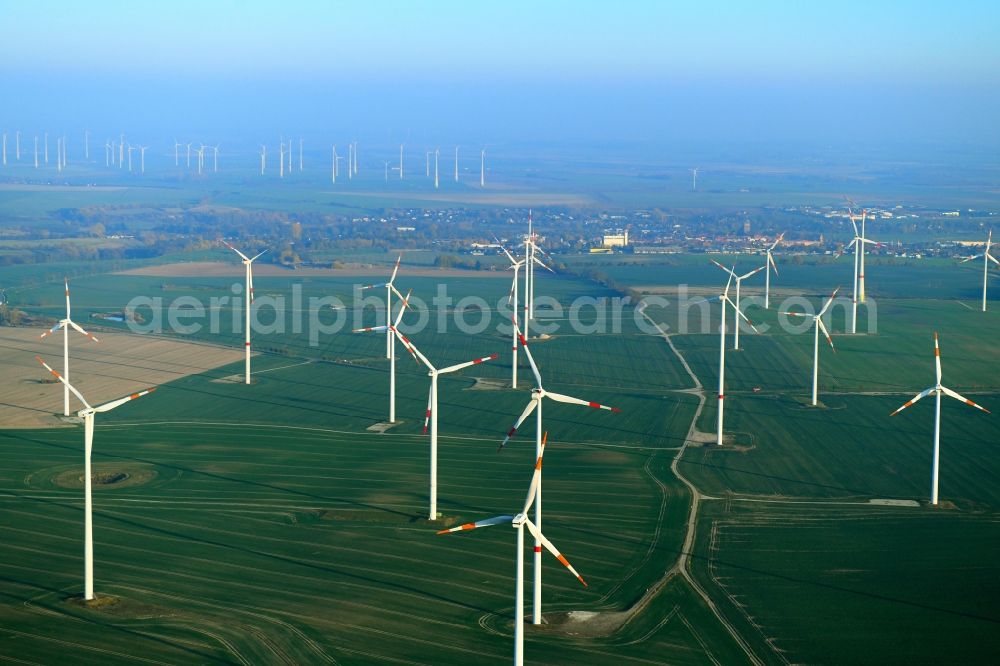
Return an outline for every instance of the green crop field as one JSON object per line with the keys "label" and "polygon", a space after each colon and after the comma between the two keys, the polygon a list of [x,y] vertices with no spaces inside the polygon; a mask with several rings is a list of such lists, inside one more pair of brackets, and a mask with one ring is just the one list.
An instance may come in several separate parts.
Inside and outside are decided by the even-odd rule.
{"label": "green crop field", "polygon": [[[999,412],[996,356],[988,346],[1000,331],[1000,316],[975,312],[975,282],[945,263],[872,265],[873,332],[848,336],[840,304],[831,321],[837,353],[821,347],[820,408],[808,407],[813,332],[787,330],[777,313],[751,304],[750,313],[766,332],[741,336],[742,351],[727,353],[727,447],[685,440],[690,427],[714,433],[718,304],[698,305],[723,274],[699,257],[683,257],[675,265],[614,273],[616,282],[660,293],[684,281],[694,292],[685,330],[676,303],[650,305],[645,313],[665,327],[680,357],[631,304],[620,305],[620,317],[598,318],[592,303],[574,308],[580,297],[618,297],[617,292],[571,276],[539,276],[541,301],[531,347],[548,389],[621,407],[620,415],[546,402],[544,427],[550,434],[545,470],[545,531],[591,584],[584,589],[549,557],[545,567],[545,626],[527,631],[526,659],[535,663],[741,663],[751,658],[767,663],[985,661],[995,652],[997,521],[1000,421],[951,400],[943,404],[941,508],[927,507],[933,402],[930,398],[891,420],[888,412],[933,382],[932,332],[940,331],[945,384]],[[532,418],[503,453],[496,446],[526,402],[532,375],[522,352],[519,391],[497,385],[510,374],[510,334],[502,329],[509,276],[408,277],[403,269],[398,285],[425,300],[405,320],[436,322],[408,333],[429,359],[443,366],[498,351],[501,358],[440,380],[439,521],[427,522],[428,446],[421,432],[429,379],[398,345],[397,426],[382,435],[364,429],[387,418],[388,363],[383,335],[349,332],[380,320],[376,301],[354,311],[355,287],[371,277],[260,276],[255,281],[260,322],[269,323],[274,299],[337,297],[348,309],[322,313],[325,325],[343,316],[341,329],[313,340],[287,315],[283,331],[254,333],[253,386],[226,380],[243,370],[238,363],[171,382],[152,395],[98,418],[94,457],[97,474],[117,481],[95,486],[96,589],[109,605],[88,609],[75,601],[81,588],[81,429],[0,431],[0,504],[7,536],[0,548],[0,656],[46,664],[75,649],[82,663],[143,659],[158,663],[494,663],[508,660],[512,646],[514,536],[508,527],[437,537],[436,528],[518,510],[530,477],[534,434]],[[73,280],[74,314],[97,330],[123,326],[90,317],[118,311],[135,296],[199,300],[229,295],[238,278],[81,274]],[[54,319],[61,315],[61,281],[40,268],[14,292],[29,313]],[[783,295],[801,293],[812,307],[849,263],[801,267],[801,284],[781,272]],[[219,330],[170,335],[240,347],[241,310],[219,304]],[[563,625],[563,611],[590,611],[612,624]],[[486,312],[491,324],[481,333],[460,332],[458,318],[473,326]],[[642,608],[617,630],[612,619],[642,599]],[[688,524],[693,487],[701,496],[695,522]],[[682,358],[703,386],[704,409]],[[912,507],[871,504],[872,500],[917,501]],[[443,282],[452,302],[431,302]],[[906,290],[910,283],[935,287],[926,294]],[[689,560],[681,556],[687,535],[693,536]],[[574,331],[570,319],[597,332]]]}

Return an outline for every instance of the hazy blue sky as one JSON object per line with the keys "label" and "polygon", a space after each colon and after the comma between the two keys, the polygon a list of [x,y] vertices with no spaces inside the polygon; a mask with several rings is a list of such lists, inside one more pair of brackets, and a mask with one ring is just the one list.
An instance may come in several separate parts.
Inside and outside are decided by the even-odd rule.
{"label": "hazy blue sky", "polygon": [[158,128],[167,133],[186,130],[345,132],[392,139],[402,136],[479,141],[591,140],[848,142],[852,141],[997,143],[1000,99],[1000,1],[749,2],[377,2],[99,1],[0,0],[5,35],[0,41],[0,72],[7,88],[0,118],[3,127],[27,123]]}

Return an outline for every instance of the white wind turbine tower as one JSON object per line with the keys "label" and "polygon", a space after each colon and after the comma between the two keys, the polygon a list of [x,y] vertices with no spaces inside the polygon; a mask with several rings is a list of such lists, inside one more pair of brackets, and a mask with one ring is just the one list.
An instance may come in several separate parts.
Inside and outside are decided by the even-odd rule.
{"label": "white wind turbine tower", "polygon": [[692,173],[692,191],[697,191],[697,175],[701,167],[697,167],[688,170]]}
{"label": "white wind turbine tower", "polygon": [[358,158],[357,160],[358,152],[358,142],[355,140],[353,143],[353,174],[356,175],[358,174]]}
{"label": "white wind turbine tower", "polygon": [[36,356],[37,360],[69,390],[80,400],[85,407],[77,413],[83,420],[85,433],[84,464],[85,512],[84,543],[84,576],[85,580],[84,599],[90,602],[94,597],[93,560],[92,486],[91,458],[93,441],[95,414],[110,411],[127,402],[155,391],[155,387],[144,390],[116,400],[92,408],[80,392],[69,383],[67,379],[51,368],[40,357]]}
{"label": "white wind turbine tower", "polygon": [[38,137],[34,136],[33,148],[34,164],[34,168],[37,169],[39,168],[39,158]]}
{"label": "white wind turbine tower", "polygon": [[403,180],[403,150],[404,146],[401,142],[400,147],[399,168],[400,180]]}
{"label": "white wind turbine tower", "polygon": [[429,520],[436,520],[438,516],[437,509],[437,465],[438,431],[438,376],[445,374],[449,374],[465,368],[498,358],[498,353],[438,369],[417,349],[415,345],[402,334],[397,328],[393,327],[391,331],[404,345],[410,353],[427,367],[431,381],[429,390],[427,410],[425,414],[424,435],[428,433],[428,420],[430,424],[430,459]]}
{"label": "white wind turbine tower", "polygon": [[388,161],[385,161],[385,181],[386,185],[388,183],[389,163]]}
{"label": "white wind turbine tower", "polygon": [[[732,270],[713,260],[710,260],[719,268],[729,273],[736,282],[736,300],[734,306],[739,312],[741,288],[742,281],[765,269],[766,265],[756,268],[745,274],[738,276]],[[734,328],[734,350],[739,350],[739,337],[740,329],[739,322],[737,319]]]}
{"label": "white wind turbine tower", "polygon": [[21,156],[20,145],[21,130],[16,130],[15,137],[15,155],[16,161],[19,161]]}
{"label": "white wind turbine tower", "polygon": [[179,167],[179,148],[181,144],[177,141],[175,137],[174,151],[175,149],[175,167]]}
{"label": "white wind turbine tower", "polygon": [[218,172],[218,165],[219,145],[215,145],[213,148],[214,153],[213,162],[213,172]]}
{"label": "white wind turbine tower", "polygon": [[89,130],[84,130],[85,144],[85,160],[89,162],[89,134],[90,136]]}
{"label": "white wind turbine tower", "polygon": [[988,410],[941,384],[942,373],[941,369],[940,352],[937,332],[934,333],[936,384],[918,394],[895,411],[890,416],[894,416],[924,397],[933,393],[936,399],[935,410],[935,420],[933,442],[932,475],[931,498],[932,505],[938,505],[939,461],[940,441],[941,401],[942,393],[987,413],[991,413]]}
{"label": "white wind turbine tower", "polygon": [[971,256],[962,260],[962,263],[976,259],[982,256],[984,260],[983,289],[982,304],[982,311],[985,312],[987,308],[987,288],[989,261],[992,261],[1000,267],[1000,262],[990,254],[990,250],[992,243],[992,230],[990,230],[983,254]]}
{"label": "white wind turbine tower", "polygon": [[390,375],[389,394],[389,423],[396,423],[395,415],[396,373],[395,332],[398,328],[404,312],[408,305],[408,300],[413,290],[410,290],[404,298],[394,287],[390,287],[399,296],[401,303],[400,309],[393,324],[389,324],[382,326],[367,327],[353,330],[354,333],[377,332],[386,331],[389,342]]}
{"label": "white wind turbine tower", "polygon": [[289,139],[288,145],[287,158],[288,159],[287,168],[289,174],[293,173],[293,155],[294,151],[293,146],[293,140]]}
{"label": "white wind turbine tower", "polygon": [[110,165],[111,156],[113,149],[110,141],[106,141],[105,147],[106,167],[109,167]]}
{"label": "white wind turbine tower", "polygon": [[260,163],[260,173],[262,176],[265,174],[266,160],[266,145],[261,144]]}
{"label": "white wind turbine tower", "polygon": [[425,177],[430,177],[430,156],[432,153],[432,151],[425,151]]}
{"label": "white wind turbine tower", "polygon": [[[64,278],[66,306],[66,316],[53,327],[49,330],[41,334],[40,338],[43,339],[49,335],[54,333],[60,329],[64,332],[63,348],[64,354],[63,374],[68,381],[70,374],[69,370],[68,335],[69,329],[71,328],[84,335],[94,342],[98,342],[97,338],[83,329],[71,319],[70,294],[68,283],[68,279]],[[69,390],[68,386],[64,388],[64,416],[69,416]]]}
{"label": "white wind turbine tower", "polygon": [[485,188],[485,153],[486,153],[485,149],[481,149],[481,169],[480,186]]}
{"label": "white wind turbine tower", "polygon": [[455,145],[454,176],[454,182],[458,182],[459,175],[458,167],[459,151],[459,147]]}
{"label": "white wind turbine tower", "polygon": [[149,147],[144,145],[137,148],[140,152],[140,171],[141,175],[144,175],[144,157],[146,149]]}
{"label": "white wind turbine tower", "polygon": [[717,423],[717,446],[723,446],[725,384],[725,375],[726,327],[727,305],[734,307],[734,319],[739,322],[738,317],[742,317],[756,333],[754,325],[728,296],[730,287],[735,274],[734,269],[727,269],[729,276],[724,292],[719,296],[721,321],[720,322],[720,352]]}
{"label": "white wind turbine tower", "polygon": [[865,237],[865,223],[867,215],[867,209],[862,210],[861,220],[862,224],[860,234],[856,222],[856,217],[849,205],[848,212],[854,231],[854,237],[842,252],[848,252],[853,245],[855,251],[854,262],[854,281],[852,299],[852,309],[851,334],[857,334],[857,317],[858,303],[865,303],[864,270],[864,244],[881,245]]}
{"label": "white wind turbine tower", "polygon": [[186,168],[190,169],[191,155],[191,149],[192,143],[186,143]]}
{"label": "white wind turbine tower", "polygon": [[57,138],[57,172],[61,172],[63,168],[62,149],[62,138]]}
{"label": "white wind turbine tower", "polygon": [[61,151],[61,164],[63,169],[65,169],[67,165],[67,140],[64,135],[61,139],[59,147]]}
{"label": "white wind turbine tower", "polygon": [[120,137],[119,148],[119,168],[123,167],[125,156],[124,157],[125,144],[125,140],[124,133],[121,133]]}
{"label": "white wind turbine tower", "polygon": [[[46,131],[44,134],[44,164],[48,166],[49,160],[49,153],[48,134]],[[37,142],[37,136],[36,139]]]}
{"label": "white wind turbine tower", "polygon": [[252,263],[266,252],[266,249],[251,258],[249,258],[223,239],[222,243],[227,247],[239,255],[245,268],[245,288],[246,298],[244,299],[245,321],[245,384],[250,385],[250,357],[251,353],[250,330],[250,311],[254,296],[253,290]]}
{"label": "white wind turbine tower", "polygon": [[772,267],[777,277],[778,271],[772,253],[776,246],[780,243],[784,235],[783,231],[776,239],[772,245],[766,250],[766,259],[765,266],[766,270],[765,287],[765,309],[769,309],[769,298],[770,272]]}
{"label": "white wind turbine tower", "polygon": [[839,288],[839,286],[829,298],[827,302],[816,315],[809,315],[805,313],[793,312],[786,312],[787,315],[799,317],[811,317],[814,321],[814,358],[812,382],[812,405],[817,407],[818,381],[819,349],[819,334],[821,329],[832,350],[836,351],[831,337],[822,320],[822,318],[834,301]]}
{"label": "white wind turbine tower", "polygon": [[[542,450],[537,456],[533,475],[522,511],[515,516],[503,515],[478,521],[439,531],[438,535],[471,530],[510,522],[513,528],[517,530],[517,543],[515,587],[515,617],[514,624],[515,638],[514,661],[515,666],[523,666],[524,632],[524,526],[535,537],[536,543],[540,543],[586,587],[587,583],[553,544],[541,533],[541,526],[535,524],[528,518],[528,514],[536,497],[536,490],[541,484]],[[536,559],[540,557],[539,547],[535,547]],[[547,438],[544,434],[542,438],[543,446]]]}
{"label": "white wind turbine tower", "polygon": [[439,149],[435,149],[434,154],[435,158],[434,165],[434,185],[435,189],[439,189]]}
{"label": "white wind turbine tower", "polygon": [[[516,323],[518,315],[518,287],[519,271],[526,263],[525,259],[518,260],[501,244],[499,239],[495,237],[496,242],[496,246],[503,250],[503,251],[511,263],[509,268],[513,270],[513,277],[511,289],[508,298],[508,304],[512,304],[512,312]],[[518,344],[518,334],[516,328],[512,328],[512,388],[517,388]]]}
{"label": "white wind turbine tower", "polygon": [[284,174],[285,156],[285,145],[283,139],[279,142],[279,178],[283,178]]}
{"label": "white wind turbine tower", "polygon": [[127,147],[127,155],[128,171],[132,173],[132,155],[134,148],[130,143]]}
{"label": "white wind turbine tower", "polygon": [[348,178],[350,182],[352,180],[354,164],[354,146],[353,142],[348,144],[349,149],[348,160]]}
{"label": "white wind turbine tower", "polygon": [[332,145],[332,151],[331,172],[332,184],[336,184],[337,170],[337,161],[338,159],[336,149],[336,145]]}
{"label": "white wind turbine tower", "polygon": [[[512,316],[512,323],[527,357],[537,385],[532,389],[529,403],[510,429],[497,450],[501,450],[515,434],[521,425],[534,410],[536,414],[536,456],[541,457],[543,444],[543,419],[542,415],[543,399],[548,398],[561,403],[573,404],[620,413],[620,409],[598,403],[547,391],[543,387],[539,370],[532,356],[527,340],[517,328],[516,320]],[[534,564],[533,608],[532,624],[541,624],[541,544],[539,535],[535,533]],[[532,484],[535,488],[535,523],[540,530],[542,523],[542,485],[540,475],[537,483]]]}

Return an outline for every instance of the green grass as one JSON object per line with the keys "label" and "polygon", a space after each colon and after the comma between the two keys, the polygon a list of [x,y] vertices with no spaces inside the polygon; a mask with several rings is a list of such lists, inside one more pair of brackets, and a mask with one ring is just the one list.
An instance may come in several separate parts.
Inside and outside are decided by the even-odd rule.
{"label": "green grass", "polygon": [[1000,591],[1000,568],[994,556],[1000,544],[1000,528],[994,512],[983,515],[912,508],[855,508],[843,506],[764,505],[736,502],[710,502],[700,527],[696,570],[704,583],[714,589],[725,613],[772,663],[991,663],[1000,649],[999,616],[995,601]]}

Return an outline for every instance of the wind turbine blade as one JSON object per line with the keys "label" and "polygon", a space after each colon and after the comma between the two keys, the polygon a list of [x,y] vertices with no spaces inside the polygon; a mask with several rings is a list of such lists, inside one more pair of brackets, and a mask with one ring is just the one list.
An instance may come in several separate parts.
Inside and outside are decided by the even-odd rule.
{"label": "wind turbine blade", "polygon": [[510,261],[512,265],[518,263],[514,257],[508,250],[500,241],[499,238],[494,235],[494,239],[496,243],[497,247],[501,249]]}
{"label": "wind turbine blade", "polygon": [[401,259],[401,253],[398,257],[392,272],[388,285],[392,285],[395,279],[400,265]]}
{"label": "wind turbine blade", "polygon": [[462,531],[470,530],[504,523],[508,523],[513,520],[513,516],[507,515],[503,515],[471,523],[467,523],[453,528],[441,530],[435,534],[442,535]]}
{"label": "wind turbine blade", "polygon": [[982,254],[977,254],[979,255],[975,255],[967,257],[961,260],[960,263],[964,263],[970,261],[980,258],[984,255]]}
{"label": "wind turbine blade", "polygon": [[480,364],[484,362],[498,359],[499,354],[495,353],[485,357],[479,358],[466,362],[449,366],[438,371],[439,374],[443,374],[457,371],[470,366]]}
{"label": "wind turbine blade", "polygon": [[81,401],[86,408],[92,408],[89,404],[78,390],[74,387],[59,373],[53,369],[47,364],[44,361],[40,356],[35,356],[36,360],[42,365],[54,376],[61,382],[68,387],[71,392]]}
{"label": "wind turbine blade", "polygon": [[754,269],[751,271],[743,275],[738,277],[739,280],[743,280],[763,270],[767,266],[765,265]]}
{"label": "wind turbine blade", "polygon": [[432,414],[433,383],[429,386],[427,406],[425,414],[425,417],[422,434],[426,435],[428,431],[428,424]]}
{"label": "wind turbine blade", "polygon": [[935,357],[935,364],[937,385],[940,385],[942,376],[940,356],[940,350],[939,345],[938,336],[937,332],[934,333]]}
{"label": "wind turbine blade", "polygon": [[729,277],[727,280],[726,286],[723,295],[723,300],[729,300],[728,297],[729,290],[731,286],[732,280],[734,276],[734,271],[730,269],[726,269],[729,273]]}
{"label": "wind turbine blade", "polygon": [[246,264],[248,280],[249,288],[249,301],[252,303],[254,299],[254,290],[252,270],[252,262],[249,262]]}
{"label": "wind turbine blade", "polygon": [[57,331],[64,326],[64,322],[59,322],[53,327],[49,330],[41,334],[39,338],[43,338]]}
{"label": "wind turbine blade", "polygon": [[806,313],[798,312],[786,311],[784,314],[788,316],[803,317],[808,317],[812,316]]}
{"label": "wind turbine blade", "polygon": [[519,266],[515,266],[511,288],[508,295],[508,306],[512,303],[515,292],[518,286],[518,270]]}
{"label": "wind turbine blade", "polygon": [[710,259],[711,263],[730,274],[731,277],[736,277],[734,271],[718,262],[713,259]]}
{"label": "wind turbine blade", "polygon": [[591,401],[587,401],[570,396],[546,391],[544,395],[558,402],[581,405],[597,409],[601,409],[610,411],[614,413],[620,413],[620,408],[612,407]]}
{"label": "wind turbine blade", "polygon": [[249,261],[248,257],[238,250],[228,242],[220,238],[220,242],[230,249],[235,252],[244,260]]}
{"label": "wind turbine blade", "polygon": [[353,329],[351,333],[375,332],[379,332],[384,331],[390,328],[389,326],[385,325],[379,325],[381,326],[368,327]]}
{"label": "wind turbine blade", "polygon": [[774,259],[772,254],[769,251],[767,254],[767,258],[776,275],[778,274],[778,270]]}
{"label": "wind turbine blade", "polygon": [[553,274],[555,271],[543,262],[536,257],[532,257],[533,262]]}
{"label": "wind turbine blade", "polygon": [[531,353],[526,339],[517,326],[516,318],[512,317],[511,320],[514,328],[527,356],[538,386],[540,389],[542,386],[542,382],[538,368]]}
{"label": "wind turbine blade", "polygon": [[525,502],[521,513],[527,514],[537,495],[537,489],[541,481],[541,474],[544,451],[545,444],[547,443],[547,430],[543,435],[541,443],[541,453],[537,458],[528,492],[527,493]]}
{"label": "wind turbine blade", "polygon": [[831,295],[826,303],[822,308],[817,317],[822,317],[827,311],[834,301],[838,292],[839,292],[840,287],[838,286]]}
{"label": "wind turbine blade", "polygon": [[365,290],[375,288],[382,288],[392,286],[388,283],[377,283],[375,284],[371,284],[362,286],[358,289]]}
{"label": "wind turbine blade", "polygon": [[833,351],[836,352],[832,339],[822,320],[818,316],[815,319],[817,325],[826,338]]}
{"label": "wind turbine blade", "polygon": [[585,587],[589,586],[586,582],[561,553],[556,548],[526,516],[525,518],[525,524],[533,536],[572,573]]}
{"label": "wind turbine blade", "polygon": [[1000,261],[999,261],[994,257],[990,254],[987,253],[986,256],[990,261],[992,261],[999,266],[1000,266]]}
{"label": "wind turbine blade", "polygon": [[418,362],[422,362],[431,372],[436,370],[432,363],[425,357],[413,343],[395,328],[393,328],[393,331],[400,340],[407,348]]}
{"label": "wind turbine blade", "polygon": [[524,421],[532,412],[536,407],[538,403],[538,399],[533,396],[529,403],[518,418],[513,425],[508,431],[504,439],[498,448],[498,452],[503,449],[507,443],[516,433]]}
{"label": "wind turbine blade", "polygon": [[404,297],[396,290],[394,286],[390,285],[391,288],[401,300],[400,308],[393,326],[398,327],[401,321],[403,315],[408,306],[408,300],[412,292],[412,288],[408,291],[406,296]]}
{"label": "wind turbine blade", "polygon": [[253,258],[249,259],[250,263],[254,261],[264,254],[268,252],[268,251],[269,250],[265,249],[253,257]]}
{"label": "wind turbine blade", "polygon": [[733,301],[726,296],[724,299],[727,302],[732,306],[737,315],[743,318],[755,333],[759,333],[754,324],[742,311],[738,309]]}
{"label": "wind turbine blade", "polygon": [[935,389],[935,387],[932,387],[925,390],[918,394],[913,398],[905,403],[900,407],[896,410],[889,415],[894,416],[915,403],[921,399],[932,393]]}
{"label": "wind turbine blade", "polygon": [[771,244],[770,250],[774,250],[776,246],[780,243],[784,236],[786,232],[782,232],[776,239],[772,245]]}
{"label": "wind turbine blade", "polygon": [[110,411],[127,402],[149,394],[157,389],[153,387],[143,391],[135,393],[117,400],[109,402],[94,408],[95,412],[101,413]]}
{"label": "wind turbine blade", "polygon": [[71,320],[68,321],[70,326],[80,333],[83,334],[95,342],[99,341],[95,336],[86,331],[81,327]]}
{"label": "wind turbine blade", "polygon": [[942,392],[957,400],[961,401],[968,405],[978,409],[986,413],[990,413],[990,411],[950,389],[942,386],[941,388]]}

